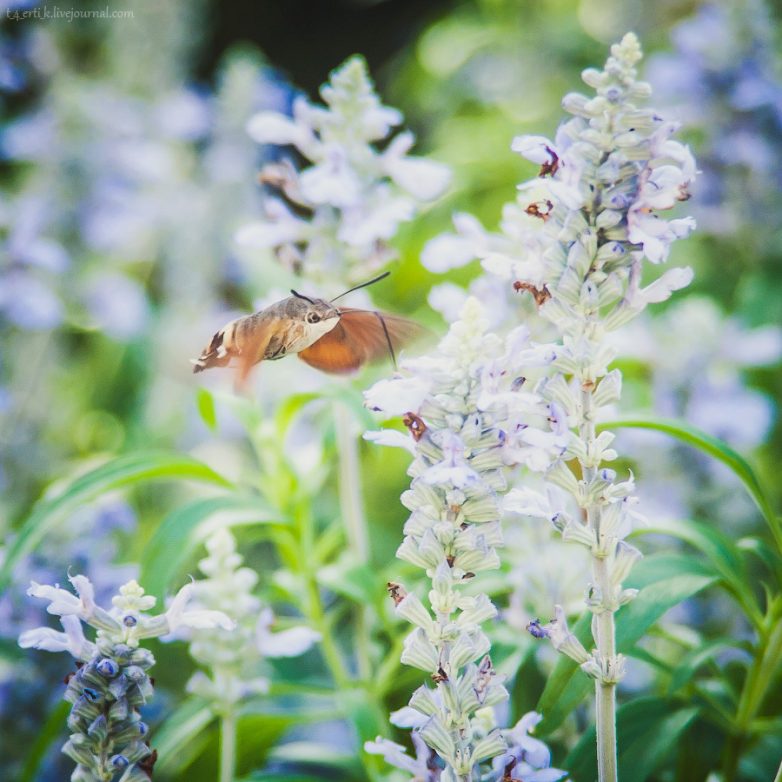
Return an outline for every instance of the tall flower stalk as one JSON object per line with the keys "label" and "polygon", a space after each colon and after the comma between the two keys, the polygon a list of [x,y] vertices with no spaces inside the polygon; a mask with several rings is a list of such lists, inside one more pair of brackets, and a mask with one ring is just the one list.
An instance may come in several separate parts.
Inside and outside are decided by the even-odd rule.
{"label": "tall flower stalk", "polygon": [[[64,698],[73,705],[67,721],[71,734],[62,751],[78,764],[71,777],[74,782],[148,782],[156,754],[147,743],[148,726],[142,721],[139,709],[154,693],[148,671],[155,663],[153,655],[139,644],[142,640],[169,634],[183,627],[233,629],[234,625],[227,615],[219,611],[187,609],[193,585],[184,586],[163,615],[149,616],[146,612],[154,606],[155,598],[146,594],[136,581],[126,582],[112,600],[113,607],[108,611],[95,604],[93,585],[84,575],[68,577],[77,594],[58,587],[32,583],[27,594],[50,601],[47,612],[60,616],[65,633],[45,627],[27,631],[19,637],[21,647],[70,652],[77,662],[77,672],[69,677]],[[83,633],[82,621],[97,630],[95,641],[89,641]]]}
{"label": "tall flower stalk", "polygon": [[262,695],[268,692],[271,683],[259,673],[263,658],[297,656],[305,652],[320,639],[320,634],[302,626],[274,633],[269,630],[275,618],[269,608],[263,608],[261,602],[252,592],[258,580],[257,572],[243,565],[243,559],[236,549],[236,541],[228,530],[220,527],[206,541],[207,556],[197,565],[205,577],[192,583],[194,602],[207,610],[224,612],[236,622],[234,633],[227,634],[214,627],[189,631],[190,653],[203,670],[196,672],[188,682],[187,690],[207,700],[220,722],[220,751],[219,782],[233,782],[236,764],[238,709],[242,702],[253,695]]}
{"label": "tall flower stalk", "polygon": [[648,304],[660,302],[692,280],[690,268],[671,269],[644,288],[641,283],[643,260],[659,265],[667,259],[672,242],[687,235],[695,225],[691,217],[665,221],[657,214],[686,199],[696,166],[688,149],[670,138],[678,126],[639,106],[651,93],[649,85],[637,79],[636,66],[642,56],[637,38],[629,33],[612,50],[603,70],[587,69],[582,78],[597,93],[590,97],[573,93],[563,98],[563,107],[574,117],[561,125],[553,141],[537,135],[515,138],[512,148],[541,167],[538,177],[519,186],[518,202],[505,210],[504,235],[490,235],[464,216],[455,221],[458,234],[439,238],[425,253],[425,260],[434,267],[454,265],[443,254],[467,258],[478,256],[489,271],[508,281],[516,292],[531,294],[541,314],[561,337],[548,379],[539,390],[560,412],[571,434],[566,454],[545,473],[549,486],[564,490],[565,497],[551,490],[547,498],[527,488],[514,489],[507,502],[517,511],[550,518],[565,539],[587,546],[592,556],[592,579],[586,602],[593,615],[592,630],[596,649],[590,654],[568,629],[563,608],[557,607],[555,620],[545,627],[533,622],[530,629],[537,636],[549,635],[557,649],[573,658],[595,681],[599,779],[603,782],[617,779],[615,690],[624,673],[624,659],[616,650],[615,615],[620,606],[635,598],[636,591],[622,586],[640,552],[624,540],[636,515],[633,478],[622,480],[605,463],[617,459],[612,433],[596,431],[602,408],[620,399],[621,373],[608,368],[614,356],[606,336],[638,315]]}
{"label": "tall flower stalk", "polygon": [[[407,130],[390,137],[403,120],[401,112],[380,102],[363,57],[353,56],[335,70],[320,91],[323,103],[314,103],[301,96],[294,100],[291,117],[272,111],[259,112],[248,121],[248,133],[260,144],[277,146],[276,161],[263,166],[259,178],[265,189],[262,219],[239,230],[237,243],[250,248],[271,250],[278,261],[295,273],[317,282],[324,296],[340,293],[350,284],[366,281],[369,275],[396,256],[391,242],[402,222],[412,219],[423,204],[442,195],[451,177],[446,165],[408,154],[416,138]],[[369,531],[364,512],[356,424],[344,402],[336,400],[333,404],[338,463],[340,508],[350,554],[355,563],[366,566],[370,560]],[[359,678],[368,683],[371,677],[372,663],[369,639],[371,616],[366,606],[358,609],[356,655]],[[324,651],[338,680],[350,675],[344,666],[336,666],[336,650],[325,651],[327,640],[324,632]],[[293,147],[304,164],[297,168],[281,147]]]}
{"label": "tall flower stalk", "polygon": [[422,203],[436,199],[443,193],[451,177],[447,166],[408,154],[416,138],[407,130],[388,140],[393,128],[402,124],[402,113],[381,103],[362,57],[355,55],[334,71],[320,92],[325,105],[312,104],[301,96],[294,101],[292,117],[269,111],[256,114],[247,125],[250,135],[261,144],[292,145],[310,164],[297,170],[288,158],[264,166],[259,179],[273,191],[264,200],[265,220],[244,227],[236,237],[242,245],[272,249],[279,260],[297,273],[303,273],[322,281],[363,281],[369,273],[396,256],[388,241],[396,234],[399,224],[412,218]]}
{"label": "tall flower stalk", "polygon": [[[613,356],[605,335],[636,317],[648,304],[662,301],[692,280],[690,268],[671,269],[645,288],[640,285],[643,259],[658,265],[667,259],[671,243],[695,227],[691,217],[665,221],[657,214],[688,198],[688,187],[696,172],[690,150],[670,138],[677,126],[660,118],[653,110],[638,106],[651,93],[647,83],[636,80],[636,66],[642,55],[637,38],[629,33],[613,48],[603,70],[587,69],[582,78],[597,94],[591,97],[570,93],[562,104],[575,117],[561,126],[554,144],[528,137],[516,139],[512,148],[543,165],[546,212],[543,217],[544,301],[539,312],[560,331],[563,347],[554,366],[559,372],[551,378],[544,393],[564,407],[574,432],[568,455],[578,461],[578,476],[562,461],[549,472],[549,480],[569,492],[582,511],[582,519],[558,523],[563,535],[582,541],[592,553],[593,580],[586,603],[593,614],[593,633],[596,649],[588,660],[578,660],[595,682],[599,780],[617,780],[615,689],[624,674],[624,659],[616,650],[615,613],[638,593],[622,586],[640,552],[623,540],[632,525],[633,479],[618,481],[616,472],[603,464],[616,459],[612,433],[595,431],[601,408],[619,400],[622,379],[618,370],[608,371]],[[547,632],[557,644],[565,630],[559,617]]]}
{"label": "tall flower stalk", "polygon": [[535,392],[523,390],[522,366],[544,365],[550,358],[549,349],[529,345],[526,329],[513,331],[505,342],[487,331],[488,322],[477,299],[470,299],[433,356],[403,363],[408,375],[379,383],[365,395],[368,407],[392,415],[402,415],[410,436],[391,430],[368,433],[368,439],[409,449],[415,457],[408,471],[414,480],[401,501],[411,512],[396,556],[424,570],[430,583],[427,604],[399,583],[388,584],[397,615],[414,625],[404,644],[402,662],[427,672],[434,686],[424,684],[413,693],[408,707],[391,716],[396,725],[412,728],[418,758],[403,755],[399,746],[380,738],[364,747],[424,779],[466,782],[475,778],[484,763],[507,751],[506,739],[496,723],[493,708],[508,696],[490,660],[490,641],[481,626],[498,615],[486,593],[466,594],[466,585],[484,571],[500,567],[496,549],[503,544],[498,496],[506,490],[505,465],[523,463],[543,468],[564,449],[565,441],[544,422],[552,411]]}

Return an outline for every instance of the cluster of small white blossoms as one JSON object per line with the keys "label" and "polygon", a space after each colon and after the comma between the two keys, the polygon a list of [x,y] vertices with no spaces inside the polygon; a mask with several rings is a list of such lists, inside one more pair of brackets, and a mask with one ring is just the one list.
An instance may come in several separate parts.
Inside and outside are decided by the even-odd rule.
{"label": "cluster of small white blossoms", "polygon": [[481,764],[507,751],[507,743],[494,718],[494,707],[508,696],[489,658],[490,642],[480,626],[498,614],[487,594],[465,595],[464,585],[483,571],[500,567],[496,548],[503,544],[498,497],[507,489],[504,466],[520,464],[543,471],[565,450],[568,430],[557,409],[527,387],[524,371],[535,371],[555,359],[549,347],[530,344],[526,328],[515,329],[504,341],[487,331],[488,322],[480,302],[468,298],[459,320],[452,325],[434,355],[403,362],[404,375],[380,382],[366,393],[366,406],[390,416],[402,416],[410,434],[392,430],[366,433],[367,439],[408,449],[415,457],[407,473],[412,477],[411,488],[402,495],[402,502],[411,512],[397,556],[423,569],[431,582],[428,607],[416,594],[395,583],[388,584],[397,614],[415,626],[405,641],[402,662],[429,673],[435,686],[423,685],[413,693],[408,706],[391,716],[396,726],[412,728],[418,758],[407,756],[399,745],[380,738],[366,744],[366,751],[384,755],[388,761],[422,779],[452,782],[473,779]]}
{"label": "cluster of small white blossoms", "polygon": [[276,658],[301,655],[320,639],[320,634],[306,627],[299,626],[275,633],[270,632],[275,617],[268,607],[262,608],[261,601],[251,593],[258,580],[258,574],[250,568],[242,566],[243,558],[237,551],[235,538],[226,528],[219,528],[206,541],[208,556],[199,562],[198,568],[207,577],[193,582],[193,597],[196,604],[210,610],[221,611],[231,616],[236,623],[235,631],[229,635],[212,627],[189,631],[190,651],[193,658],[210,672],[197,671],[188,682],[187,690],[211,702],[217,714],[229,714],[243,698],[256,694],[261,695],[269,691],[269,680],[259,674],[259,667],[264,657]]}
{"label": "cluster of small white blossoms", "polygon": [[[688,148],[670,138],[678,126],[637,105],[650,95],[650,85],[636,79],[636,66],[642,55],[637,38],[629,33],[612,50],[604,70],[586,69],[582,79],[597,92],[591,99],[576,93],[565,96],[562,106],[574,117],[560,125],[554,141],[535,135],[516,138],[511,148],[542,167],[537,178],[519,186],[519,200],[506,214],[505,236],[490,236],[462,217],[456,229],[468,225],[472,233],[442,238],[427,251],[435,263],[443,250],[459,248],[463,256],[482,257],[485,268],[501,277],[517,291],[532,293],[541,314],[561,335],[550,377],[540,389],[544,396],[559,407],[572,433],[567,452],[546,474],[547,481],[569,494],[572,514],[564,507],[554,507],[555,491],[546,496],[528,489],[515,489],[507,500],[515,511],[552,520],[565,539],[585,545],[592,554],[594,583],[588,590],[587,605],[595,615],[594,632],[597,649],[591,656],[568,630],[562,608],[557,606],[555,619],[545,628],[533,622],[532,633],[548,635],[558,649],[575,659],[587,673],[609,687],[623,677],[623,658],[615,653],[612,615],[637,592],[621,587],[640,552],[623,540],[636,519],[633,478],[618,481],[615,471],[602,465],[617,458],[611,432],[595,433],[601,409],[617,401],[622,390],[619,370],[608,371],[614,356],[607,335],[639,314],[649,304],[663,301],[692,280],[691,268],[673,268],[645,287],[641,285],[643,258],[656,265],[666,261],[673,240],[686,236],[694,226],[692,218],[665,220],[657,214],[688,198],[688,187],[695,174],[695,164]],[[575,459],[581,465],[577,475],[566,461]]]}
{"label": "cluster of small white blossoms", "polygon": [[[77,660],[77,672],[70,676],[64,698],[73,704],[68,720],[71,735],[62,750],[78,764],[71,777],[74,782],[107,782],[118,778],[120,782],[148,782],[155,756],[147,742],[148,726],[142,721],[138,709],[154,694],[148,671],[155,662],[153,655],[139,644],[141,640],[169,634],[183,628],[221,628],[225,631],[233,630],[234,622],[223,612],[188,608],[194,585],[183,586],[164,614],[153,616],[146,615],[156,602],[133,580],[126,583],[112,599],[112,608],[108,611],[95,604],[93,585],[84,575],[68,577],[78,595],[59,587],[32,583],[27,594],[50,601],[47,612],[59,616],[65,633],[44,627],[24,632],[19,639],[20,647],[69,652]],[[84,636],[82,622],[98,630],[94,643]]]}
{"label": "cluster of small white blossoms", "polygon": [[271,110],[258,113],[248,122],[248,132],[259,144],[292,145],[311,165],[298,171],[287,157],[263,167],[260,179],[279,193],[264,198],[264,219],[240,229],[236,239],[240,244],[273,249],[278,258],[295,271],[305,270],[310,277],[345,276],[359,280],[394,256],[387,242],[394,236],[400,223],[411,219],[420,204],[440,197],[451,179],[447,166],[422,158],[407,155],[415,140],[412,132],[402,132],[386,143],[390,133],[403,119],[400,111],[383,105],[375,92],[364,59],[355,55],[334,71],[320,92],[326,106],[314,105],[301,96],[294,101],[292,118]]}

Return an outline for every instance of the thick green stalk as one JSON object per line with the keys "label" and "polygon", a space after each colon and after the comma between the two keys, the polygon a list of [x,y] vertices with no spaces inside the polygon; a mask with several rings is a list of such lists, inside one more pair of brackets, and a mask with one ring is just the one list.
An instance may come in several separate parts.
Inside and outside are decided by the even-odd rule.
{"label": "thick green stalk", "polygon": [[[596,702],[596,728],[598,775],[599,782],[616,782],[618,778],[617,765],[616,708],[616,683],[596,680],[595,686]],[[616,655],[614,611],[603,606],[594,617],[596,647],[602,661],[613,661]],[[579,434],[589,453],[594,452],[595,432],[591,389],[583,389],[581,397],[582,405],[582,419],[579,426]],[[604,601],[613,593],[606,557],[593,554],[592,566],[594,580]],[[601,518],[600,507],[594,504],[586,509],[588,525],[595,531],[598,552],[604,550],[600,526]],[[596,478],[596,467],[581,464],[584,482],[588,485]]]}
{"label": "thick green stalk", "polygon": [[[320,647],[324,660],[338,692],[345,695],[353,691],[357,683],[351,677],[333,633],[333,625],[327,617],[314,569],[310,564],[313,560],[314,533],[312,516],[307,508],[300,508],[296,514],[299,530],[300,551],[297,561],[300,567],[299,576],[304,581],[306,591],[300,602],[301,611],[308,619],[311,625],[321,636]],[[364,769],[372,782],[380,779],[378,759],[363,753],[361,757]],[[386,717],[381,709],[372,690],[367,685],[362,692],[362,699],[369,700],[378,723]],[[346,711],[345,716],[352,720],[358,733],[361,734],[361,726],[354,715]]]}
{"label": "thick green stalk", "polygon": [[750,725],[768,692],[768,683],[774,678],[774,673],[782,661],[782,622],[772,616],[772,625],[770,634],[763,636],[758,645],[758,649],[746,677],[740,697],[734,726],[735,732],[728,741],[725,752],[723,766],[723,777],[726,782],[732,782],[736,777],[741,753]]}
{"label": "thick green stalk", "polygon": [[339,464],[339,488],[340,506],[348,537],[348,541],[359,562],[368,562],[370,552],[367,526],[363,511],[363,505],[361,493],[361,479],[357,437],[354,427],[354,422],[344,404],[334,402],[334,416]]}
{"label": "thick green stalk", "polygon": [[307,600],[305,601],[304,612],[314,628],[321,636],[321,648],[324,659],[337,688],[342,689],[351,686],[350,677],[331,631],[331,624],[327,620],[316,579],[307,574],[303,574],[307,581]]}
{"label": "thick green stalk", "polygon": [[237,721],[235,712],[231,709],[220,716],[220,753],[219,782],[233,782],[235,776],[236,764],[237,734]]}
{"label": "thick green stalk", "polygon": [[[341,513],[346,530],[350,547],[358,563],[367,564],[370,560],[369,536],[362,501],[362,486],[357,435],[354,429],[354,422],[344,404],[334,402],[334,417],[339,465],[339,493]],[[368,681],[372,673],[372,663],[369,648],[369,633],[371,625],[368,606],[358,606],[356,629],[357,643],[356,649],[359,675],[362,680]]]}
{"label": "thick green stalk", "polygon": [[[292,520],[290,537],[280,554],[287,565],[299,578],[304,588],[298,596],[298,607],[314,629],[321,635],[319,648],[337,691],[343,693],[354,691],[357,683],[353,679],[337,642],[322,599],[316,573],[315,556],[316,531],[310,497],[298,495],[295,490],[297,482],[280,450],[276,440],[264,440],[262,434],[258,433],[251,438],[262,472],[261,490],[279,511],[281,516]],[[340,500],[351,548],[364,561],[368,560],[368,538],[361,505],[361,488],[356,437],[352,433],[352,421],[342,405],[336,405],[334,414],[339,452],[340,488]],[[378,724],[386,718],[372,687],[371,671],[367,670],[363,697],[370,699]],[[362,753],[365,770],[372,781],[379,778],[379,760]],[[346,713],[359,731],[360,727],[354,716]],[[368,639],[364,632],[364,645]]]}

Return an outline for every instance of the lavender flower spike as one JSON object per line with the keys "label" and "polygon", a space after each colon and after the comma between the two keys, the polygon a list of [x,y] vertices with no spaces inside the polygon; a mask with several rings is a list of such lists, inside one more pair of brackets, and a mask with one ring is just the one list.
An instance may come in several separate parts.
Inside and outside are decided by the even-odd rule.
{"label": "lavender flower spike", "polygon": [[401,132],[385,145],[392,129],[402,123],[401,112],[381,104],[370,79],[364,59],[355,55],[334,71],[320,92],[326,106],[314,105],[301,96],[294,103],[292,117],[269,111],[258,113],[248,122],[247,132],[260,144],[293,145],[310,164],[298,171],[288,159],[263,167],[260,180],[279,194],[265,198],[265,220],[242,227],[237,236],[238,244],[259,248],[272,248],[279,260],[298,271],[327,278],[340,271],[339,277],[360,280],[394,256],[388,241],[396,234],[399,224],[412,218],[420,205],[441,196],[451,179],[447,166],[407,154],[415,142],[412,132]]}
{"label": "lavender flower spike", "polygon": [[199,562],[199,568],[206,577],[192,583],[194,602],[206,613],[229,613],[237,623],[234,632],[227,635],[214,626],[195,629],[186,633],[190,646],[190,654],[205,671],[196,672],[187,684],[188,690],[208,700],[217,714],[231,714],[243,698],[268,691],[269,681],[257,674],[258,664],[266,657],[299,656],[321,639],[319,634],[302,625],[274,633],[270,629],[275,617],[270,609],[262,607],[261,602],[252,592],[259,578],[255,571],[243,565],[241,556],[236,549],[236,540],[227,529],[219,528],[206,541],[207,557]]}
{"label": "lavender flower spike", "polygon": [[[144,594],[144,590],[134,581],[126,582],[112,601],[113,607],[108,611],[95,604],[93,586],[86,577],[79,575],[69,578],[79,596],[64,589],[33,583],[27,594],[49,600],[48,612],[60,616],[65,633],[42,627],[21,633],[19,646],[50,651],[67,651],[78,661],[77,672],[70,676],[64,698],[73,704],[68,720],[71,734],[62,751],[78,764],[71,778],[80,782],[147,782],[155,755],[146,742],[148,730],[137,709],[153,695],[153,687],[147,672],[155,662],[151,653],[139,645],[140,640],[165,634],[181,626],[218,626],[229,630],[234,624],[223,612],[185,610],[191,586],[183,588],[166,614],[150,617],[146,612],[154,606],[155,598]],[[82,629],[82,621],[98,630],[94,642],[87,640]]]}
{"label": "lavender flower spike", "polygon": [[[405,641],[401,661],[428,673],[434,686],[424,684],[413,693],[408,706],[391,716],[396,725],[412,728],[417,758],[406,755],[400,746],[380,739],[365,745],[366,752],[382,754],[389,762],[421,779],[465,782],[488,770],[489,762],[506,750],[506,742],[494,718],[494,707],[508,697],[489,655],[490,643],[481,626],[497,616],[497,610],[486,594],[465,595],[464,585],[484,571],[500,567],[496,549],[503,544],[498,494],[506,491],[505,465],[523,463],[543,470],[564,451],[568,441],[551,426],[551,407],[536,392],[525,390],[513,380],[521,375],[522,365],[543,367],[553,354],[547,349],[530,344],[526,331],[515,330],[504,342],[487,331],[488,322],[479,302],[471,297],[434,355],[403,363],[407,376],[383,381],[366,393],[366,405],[404,418],[414,459],[408,471],[414,480],[401,501],[411,512],[396,556],[424,570],[431,581],[427,604],[396,582],[388,585],[397,615],[414,626]],[[384,433],[367,433],[366,438],[400,446],[399,440]]]}
{"label": "lavender flower spike", "polygon": [[[542,317],[551,323],[560,340],[548,365],[548,377],[536,390],[548,402],[554,434],[569,437],[565,453],[546,470],[549,498],[518,488],[508,508],[522,514],[550,519],[565,539],[585,546],[591,556],[594,583],[588,589],[587,607],[594,614],[593,629],[596,650],[590,655],[569,631],[561,608],[552,624],[531,623],[529,630],[537,637],[548,636],[560,651],[574,658],[596,682],[599,781],[616,781],[615,686],[624,674],[623,660],[615,648],[614,613],[638,593],[621,585],[641,553],[623,541],[636,519],[633,476],[623,481],[605,464],[617,459],[611,432],[595,432],[601,409],[621,398],[621,373],[608,370],[615,354],[608,337],[652,304],[664,301],[692,280],[691,268],[671,268],[645,287],[641,283],[644,260],[656,266],[666,262],[672,243],[695,228],[692,217],[665,219],[660,214],[686,199],[697,168],[689,149],[672,138],[677,126],[641,105],[651,92],[649,85],[637,79],[636,66],[642,55],[637,36],[628,33],[612,50],[603,70],[588,69],[581,75],[595,95],[568,94],[562,105],[573,117],[559,126],[554,139],[528,135],[513,140],[512,149],[540,167],[538,177],[519,186],[516,202],[505,207],[501,234],[489,234],[463,215],[454,220],[456,233],[432,241],[423,251],[424,262],[435,271],[475,258],[509,290],[531,294]],[[574,459],[580,464],[575,472],[569,465]]]}
{"label": "lavender flower spike", "polygon": [[269,681],[257,670],[265,657],[299,656],[320,640],[320,634],[304,626],[296,626],[280,632],[271,632],[274,616],[270,608],[262,608],[261,602],[252,592],[258,580],[257,572],[243,565],[243,558],[237,551],[236,541],[230,531],[219,527],[206,541],[207,556],[197,565],[205,577],[191,584],[195,602],[204,614],[227,613],[237,622],[234,632],[227,634],[212,626],[199,627],[185,633],[190,642],[190,653],[201,668],[187,683],[188,691],[205,699],[220,720],[220,753],[219,782],[231,782],[235,777],[238,711],[243,700],[269,691]]}

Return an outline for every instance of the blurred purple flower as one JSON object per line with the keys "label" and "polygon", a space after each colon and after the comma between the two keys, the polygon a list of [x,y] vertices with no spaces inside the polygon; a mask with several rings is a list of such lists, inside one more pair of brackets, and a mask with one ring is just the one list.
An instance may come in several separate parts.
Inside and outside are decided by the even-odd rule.
{"label": "blurred purple flower", "polygon": [[779,76],[780,57],[774,41],[769,11],[761,0],[747,4],[703,4],[694,15],[674,29],[672,36],[676,49],[673,53],[661,53],[650,58],[646,74],[657,94],[688,128],[697,130],[700,136],[698,159],[703,176],[699,186],[694,187],[694,209],[700,226],[718,234],[733,233],[745,222],[754,223],[771,208],[782,184],[782,83]]}
{"label": "blurred purple flower", "polygon": [[0,291],[0,311],[13,325],[30,330],[47,330],[56,327],[62,321],[63,307],[59,299],[47,284],[37,277],[22,271],[16,271],[5,274]]}
{"label": "blurred purple flower", "polygon": [[213,114],[210,104],[211,98],[208,94],[192,89],[181,89],[162,98],[156,109],[156,118],[161,131],[164,136],[189,141],[197,141],[206,137],[211,129],[213,121]]}
{"label": "blurred purple flower", "polygon": [[124,501],[108,498],[95,505],[83,508],[72,515],[68,521],[46,538],[36,550],[17,567],[14,573],[14,585],[0,597],[0,637],[15,637],[23,630],[40,624],[43,617],[42,608],[23,597],[30,580],[42,583],[55,583],[62,573],[70,570],[86,574],[94,586],[97,602],[107,602],[120,585],[133,578],[138,570],[135,565],[116,564],[115,560],[121,550],[117,536],[130,533],[135,529],[136,519],[133,510]]}
{"label": "blurred purple flower", "polygon": [[0,132],[0,158],[9,160],[30,161],[47,158],[55,147],[57,141],[56,136],[56,119],[53,112],[47,108],[21,117],[7,124]]}
{"label": "blurred purple flower", "polygon": [[111,338],[120,341],[126,341],[139,335],[145,328],[149,312],[146,296],[142,287],[137,281],[123,274],[115,272],[100,272],[86,282],[86,305],[97,327]]}

